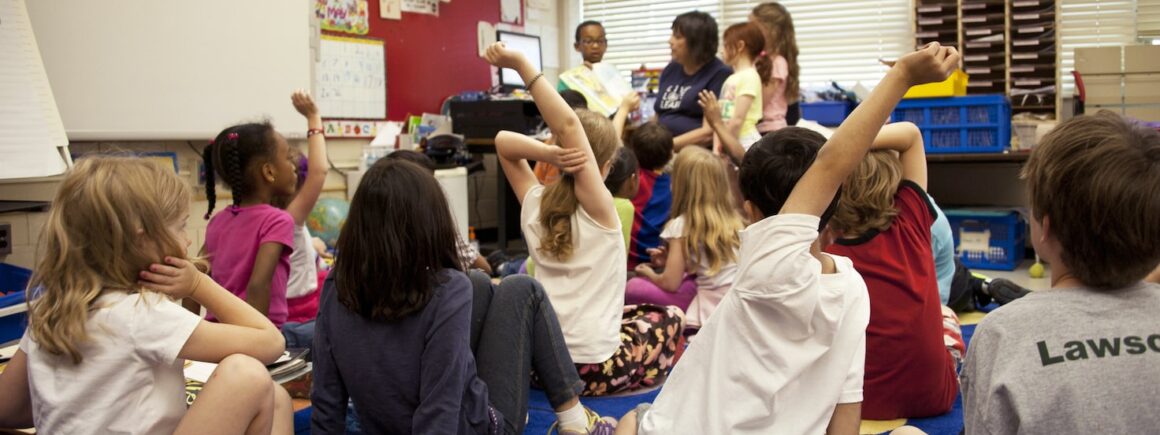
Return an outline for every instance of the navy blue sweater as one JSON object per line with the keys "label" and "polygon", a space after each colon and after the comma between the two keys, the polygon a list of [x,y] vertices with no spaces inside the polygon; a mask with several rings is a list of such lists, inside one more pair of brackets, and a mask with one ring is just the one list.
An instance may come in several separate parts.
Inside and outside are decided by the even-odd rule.
{"label": "navy blue sweater", "polygon": [[364,434],[484,434],[489,430],[487,386],[477,377],[475,361],[469,345],[473,286],[463,272],[447,269],[440,272],[432,299],[421,311],[397,322],[385,323],[372,321],[350,311],[337,300],[333,273],[327,279],[323,287],[313,346],[312,434],[344,434],[348,397],[353,400]]}

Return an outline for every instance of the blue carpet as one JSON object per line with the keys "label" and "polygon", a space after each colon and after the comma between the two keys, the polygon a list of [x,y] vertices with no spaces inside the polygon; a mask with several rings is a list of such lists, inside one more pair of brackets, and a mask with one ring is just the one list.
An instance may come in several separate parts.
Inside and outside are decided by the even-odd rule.
{"label": "blue carpet", "polygon": [[[641,403],[647,402],[652,403],[661,389],[655,390],[637,395],[602,398],[582,398],[582,402],[603,416],[621,417]],[[909,420],[908,424],[923,430],[932,435],[959,435],[963,429],[963,419],[962,400],[960,395],[950,412],[941,416]],[[556,419],[543,391],[533,389],[530,394],[529,407],[529,420],[524,435],[545,435]],[[968,348],[975,329],[975,325],[963,325],[962,330],[964,340]],[[990,311],[995,306],[989,306],[982,311]]]}

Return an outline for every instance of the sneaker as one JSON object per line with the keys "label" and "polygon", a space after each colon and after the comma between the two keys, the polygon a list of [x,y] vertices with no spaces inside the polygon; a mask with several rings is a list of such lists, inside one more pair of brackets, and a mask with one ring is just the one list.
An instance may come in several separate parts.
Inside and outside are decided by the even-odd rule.
{"label": "sneaker", "polygon": [[[587,432],[580,432],[568,430],[560,430],[556,433],[560,435],[614,435],[617,424],[617,420],[611,417],[602,417],[596,412],[585,406],[584,408],[586,416],[588,420],[588,428]],[[558,422],[553,424],[552,428],[557,428]],[[549,433],[552,432],[550,428]]]}
{"label": "sneaker", "polygon": [[1009,280],[1001,278],[993,278],[985,286],[985,291],[1000,305],[1004,305],[1029,294],[1029,290]]}

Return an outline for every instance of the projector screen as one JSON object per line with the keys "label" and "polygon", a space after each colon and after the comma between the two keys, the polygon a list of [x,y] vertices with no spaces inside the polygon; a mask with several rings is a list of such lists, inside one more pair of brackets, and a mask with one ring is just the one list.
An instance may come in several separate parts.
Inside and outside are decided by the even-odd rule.
{"label": "projector screen", "polygon": [[306,122],[292,107],[289,96],[296,88],[312,89],[318,32],[309,0],[211,0],[187,1],[123,0],[114,2],[75,0],[30,0],[26,5],[69,141],[128,140],[207,140],[232,123],[270,119],[278,130],[290,137],[304,137]]}
{"label": "projector screen", "polygon": [[[536,36],[504,31],[497,31],[497,41],[502,42],[509,48],[523,53],[527,58],[539,71],[543,70],[541,55],[540,37]],[[516,71],[509,69],[500,69],[500,84],[506,88],[523,88],[525,84],[522,79]]]}

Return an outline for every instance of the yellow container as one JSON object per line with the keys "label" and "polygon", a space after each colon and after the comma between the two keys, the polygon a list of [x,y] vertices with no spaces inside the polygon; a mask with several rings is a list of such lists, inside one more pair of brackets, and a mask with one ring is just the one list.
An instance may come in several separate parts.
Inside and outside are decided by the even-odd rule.
{"label": "yellow container", "polygon": [[924,98],[945,97],[962,96],[966,95],[968,79],[968,75],[960,69],[956,69],[947,80],[936,83],[932,83],[911,87],[903,98]]}

